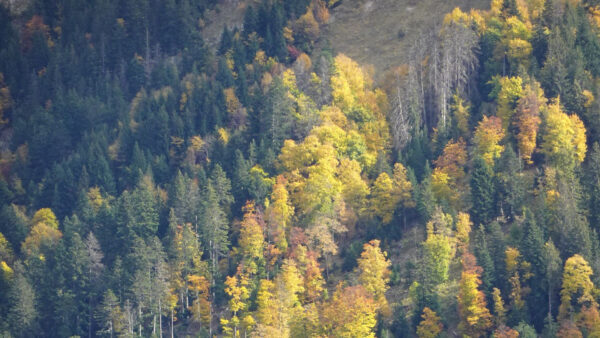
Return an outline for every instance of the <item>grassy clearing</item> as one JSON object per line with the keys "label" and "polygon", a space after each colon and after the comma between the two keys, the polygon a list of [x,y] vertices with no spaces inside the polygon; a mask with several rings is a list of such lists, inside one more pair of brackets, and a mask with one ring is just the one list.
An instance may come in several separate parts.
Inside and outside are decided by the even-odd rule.
{"label": "grassy clearing", "polygon": [[362,64],[374,65],[376,79],[389,68],[403,63],[410,42],[422,31],[429,29],[442,21],[444,14],[450,11],[457,6],[467,10],[471,8],[489,8],[489,0],[344,0],[342,4],[332,10],[330,23],[323,33],[321,44],[329,43],[333,48],[335,53],[344,53]]}
{"label": "grassy clearing", "polygon": [[[472,8],[489,8],[489,0],[344,0],[339,6],[331,10],[331,18],[329,23],[323,30],[317,49],[327,46],[332,46],[335,54],[344,53],[364,65],[373,65],[376,79],[389,68],[404,63],[406,52],[411,41],[421,32],[430,29],[441,22],[445,13],[449,12],[457,6],[465,10]],[[258,0],[221,0],[215,9],[208,12],[205,18],[205,28],[203,32],[203,36],[207,43],[213,47],[218,45],[223,28],[226,24],[230,29],[242,26],[245,9],[250,4],[258,4]]]}
{"label": "grassy clearing", "polygon": [[243,25],[244,14],[248,4],[257,3],[253,0],[221,0],[214,9],[208,11],[205,16],[204,24],[204,28],[202,32],[203,38],[207,44],[214,48],[218,47],[220,41],[220,37],[224,27],[227,26],[230,30],[236,27],[241,28]]}

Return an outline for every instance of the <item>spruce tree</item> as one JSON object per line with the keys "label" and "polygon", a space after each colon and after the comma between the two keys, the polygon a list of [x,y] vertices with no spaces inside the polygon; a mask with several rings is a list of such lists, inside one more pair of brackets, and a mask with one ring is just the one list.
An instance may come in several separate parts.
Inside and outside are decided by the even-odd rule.
{"label": "spruce tree", "polygon": [[586,187],[587,193],[587,205],[589,212],[588,220],[591,227],[598,232],[600,229],[600,159],[600,147],[598,143],[594,143],[588,160],[584,186]]}
{"label": "spruce tree", "polygon": [[35,291],[31,284],[25,275],[24,266],[18,261],[15,266],[15,272],[14,279],[8,293],[9,303],[12,305],[8,312],[7,319],[10,324],[11,333],[16,337],[21,337],[34,336],[37,332],[36,320],[38,315],[36,308]]}
{"label": "spruce tree", "polygon": [[474,161],[470,184],[471,188],[472,201],[473,205],[471,211],[472,216],[475,224],[485,224],[492,220],[492,219],[495,214],[495,189],[493,179],[493,172],[482,158],[478,157]]}

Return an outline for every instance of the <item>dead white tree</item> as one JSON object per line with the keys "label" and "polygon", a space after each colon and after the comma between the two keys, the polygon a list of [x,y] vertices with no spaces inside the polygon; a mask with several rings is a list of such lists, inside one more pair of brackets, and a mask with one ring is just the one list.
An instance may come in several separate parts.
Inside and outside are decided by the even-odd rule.
{"label": "dead white tree", "polygon": [[460,24],[449,24],[441,29],[437,41],[433,43],[431,58],[429,77],[436,103],[435,105],[439,115],[438,120],[438,129],[442,130],[446,128],[449,121],[449,100],[452,92],[464,93],[468,93],[468,85],[478,66],[478,36],[473,30]]}

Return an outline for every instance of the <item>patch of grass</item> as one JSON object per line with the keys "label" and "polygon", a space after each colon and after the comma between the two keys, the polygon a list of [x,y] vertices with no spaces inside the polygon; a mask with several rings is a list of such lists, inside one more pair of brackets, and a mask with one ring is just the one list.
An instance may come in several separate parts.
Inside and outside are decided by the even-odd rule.
{"label": "patch of grass", "polygon": [[471,8],[489,8],[489,0],[450,0],[446,1],[432,0],[358,0],[354,1],[344,1],[337,7],[331,10],[331,19],[329,25],[323,30],[322,41],[328,41],[336,53],[343,53],[363,64],[374,65],[376,78],[380,77],[389,68],[404,63],[410,44],[419,34],[440,24],[444,15],[457,6],[467,10]]}
{"label": "patch of grass", "polygon": [[255,4],[255,1],[251,0],[245,1],[232,0],[228,1],[220,1],[215,8],[210,10],[204,16],[205,26],[202,32],[203,38],[212,48],[217,47],[220,41],[221,34],[225,26],[232,30],[235,27],[241,28],[243,24],[244,13],[248,5]]}

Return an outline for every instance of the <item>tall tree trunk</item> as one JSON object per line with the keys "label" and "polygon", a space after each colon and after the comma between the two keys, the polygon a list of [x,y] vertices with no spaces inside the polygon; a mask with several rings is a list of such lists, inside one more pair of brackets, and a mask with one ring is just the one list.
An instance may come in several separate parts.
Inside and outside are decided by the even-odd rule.
{"label": "tall tree trunk", "polygon": [[548,281],[548,318],[551,319],[552,317],[551,310],[552,306],[551,304],[552,288],[551,281]]}
{"label": "tall tree trunk", "polygon": [[162,310],[160,297],[159,299],[159,337],[162,338]]}
{"label": "tall tree trunk", "polygon": [[[214,287],[212,293],[212,298],[210,303],[209,304],[209,336],[212,337],[212,331],[213,313],[213,305],[212,305],[215,298]],[[212,279],[214,285],[214,276]]]}
{"label": "tall tree trunk", "polygon": [[88,337],[91,338],[92,336],[91,332],[92,330],[92,312],[93,314],[92,307],[92,303],[91,294],[88,299],[89,314],[88,321]]}
{"label": "tall tree trunk", "polygon": [[149,78],[150,74],[150,55],[149,36],[149,30],[147,25],[146,24],[145,35],[145,42],[146,46],[145,47],[145,62],[144,64],[145,68],[145,72],[146,78]]}
{"label": "tall tree trunk", "polygon": [[139,336],[143,335],[142,334],[142,313],[141,308],[142,307],[138,306],[138,310],[139,318],[138,317],[139,323],[138,329],[139,333]]}

